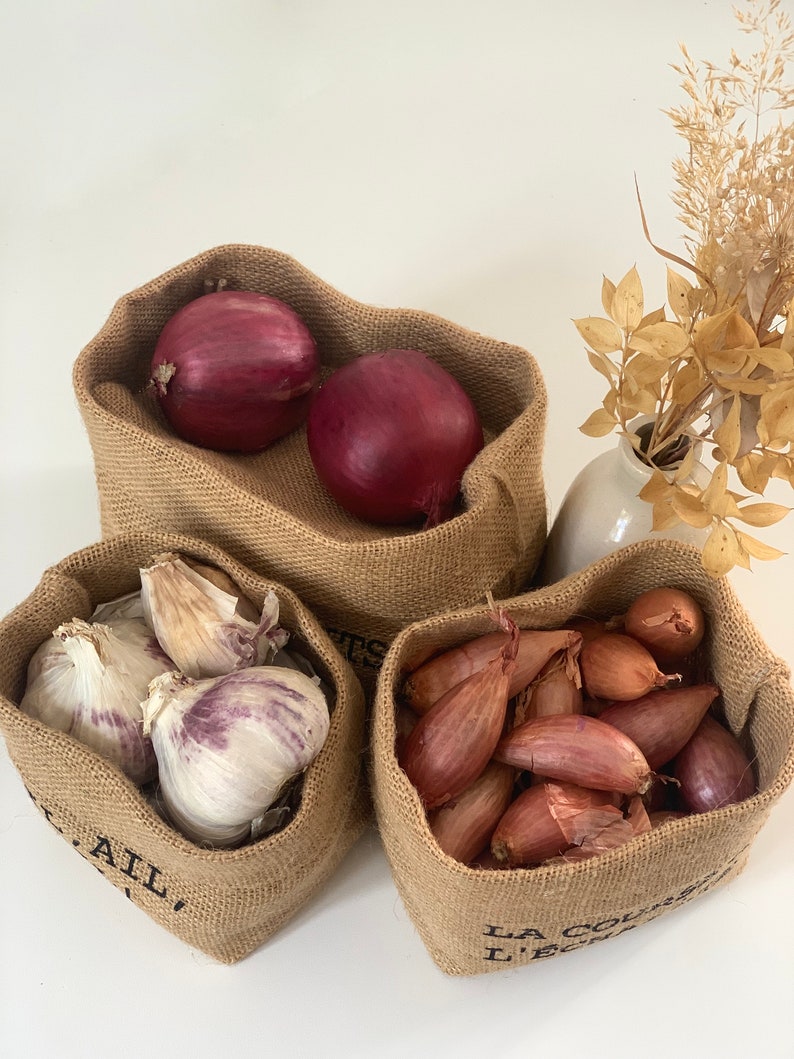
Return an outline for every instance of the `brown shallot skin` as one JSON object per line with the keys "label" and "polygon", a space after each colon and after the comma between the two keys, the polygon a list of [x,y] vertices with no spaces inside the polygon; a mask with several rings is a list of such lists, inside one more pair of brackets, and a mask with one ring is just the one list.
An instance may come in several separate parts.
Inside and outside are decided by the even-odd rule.
{"label": "brown shallot skin", "polygon": [[581,688],[560,659],[555,655],[544,667],[530,687],[530,693],[524,719],[562,714],[582,713],[583,698]]}
{"label": "brown shallot skin", "polygon": [[652,830],[652,824],[641,798],[635,795],[630,801],[624,813],[616,813],[614,819],[609,820],[603,828],[595,829],[584,837],[581,842],[573,845],[559,857],[550,862],[572,863],[588,859],[624,845],[633,838],[646,833]]}
{"label": "brown shallot skin", "polygon": [[[424,714],[445,694],[461,681],[481,670],[496,656],[506,643],[506,634],[501,631],[482,635],[429,659],[407,676],[402,689],[404,701],[417,713]],[[574,659],[582,644],[581,634],[570,630],[520,630],[516,665],[510,677],[508,697],[513,697],[533,680],[552,656],[561,651],[568,651]]]}
{"label": "brown shallot skin", "polygon": [[610,704],[598,715],[601,720],[612,725],[629,736],[642,752],[651,768],[655,770],[676,756],[690,739],[708,710],[720,693],[720,688],[713,684],[656,690],[638,699]]}
{"label": "brown shallot skin", "polygon": [[494,829],[510,803],[513,791],[515,770],[508,766],[491,761],[477,779],[459,795],[431,813],[428,820],[431,831],[443,852],[457,860],[467,864],[488,846]]}
{"label": "brown shallot skin", "polygon": [[644,793],[651,787],[653,773],[641,751],[630,738],[613,726],[597,718],[584,715],[560,715],[532,719],[515,728],[499,741],[494,754],[495,759],[549,778],[576,784],[586,788],[627,794]]}
{"label": "brown shallot skin", "polygon": [[503,731],[507,712],[510,675],[515,666],[515,657],[518,641],[518,628],[510,622],[512,631],[501,650],[486,666],[459,683],[439,699],[429,711],[421,716],[405,742],[400,764],[417,791],[426,809],[433,809],[458,796],[477,778],[487,765]]}
{"label": "brown shallot skin", "polygon": [[565,628],[579,632],[582,637],[583,643],[593,639],[608,631],[608,627],[606,622],[591,618],[583,617],[568,620],[565,624]]}
{"label": "brown shallot skin", "polygon": [[669,587],[660,587],[647,590],[636,597],[625,614],[623,621],[624,631],[647,647],[659,664],[669,665],[692,654],[700,644],[705,632],[705,618],[702,608],[690,594],[680,589]]}
{"label": "brown shallot skin", "polygon": [[536,865],[561,854],[573,844],[572,822],[579,817],[588,816],[588,825],[580,823],[578,833],[581,841],[585,834],[602,829],[617,816],[621,815],[614,805],[612,795],[608,792],[583,790],[576,785],[559,784],[568,799],[577,799],[580,811],[577,817],[571,816],[564,827],[552,811],[550,800],[550,784],[529,787],[513,800],[494,830],[491,842],[491,851],[497,861],[515,867]]}
{"label": "brown shallot skin", "polygon": [[579,659],[583,687],[588,698],[623,701],[637,699],[657,687],[664,687],[671,683],[680,681],[680,674],[662,674],[650,653],[642,644],[624,633],[609,632],[583,643]]}
{"label": "brown shallot skin", "polygon": [[684,806],[694,813],[702,813],[743,801],[755,794],[757,789],[751,763],[740,743],[733,733],[708,713],[690,740],[677,757],[675,764],[675,777],[680,786],[679,795]]}

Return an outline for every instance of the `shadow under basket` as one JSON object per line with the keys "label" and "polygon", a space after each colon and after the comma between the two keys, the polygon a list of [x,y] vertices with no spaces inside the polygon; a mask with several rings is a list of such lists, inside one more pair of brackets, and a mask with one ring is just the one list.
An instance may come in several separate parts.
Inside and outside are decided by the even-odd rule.
{"label": "shadow under basket", "polygon": [[579,863],[501,870],[472,869],[445,855],[434,840],[418,795],[395,756],[395,707],[406,672],[428,656],[495,628],[484,606],[458,611],[413,624],[400,633],[387,654],[379,678],[372,719],[371,784],[378,824],[397,889],[428,952],[440,969],[450,975],[474,975],[537,962],[626,932],[678,907],[738,875],[745,866],[753,840],[794,776],[794,699],[788,666],[764,644],[726,579],[712,580],[703,570],[698,549],[679,542],[648,540],[629,546],[548,587],[506,599],[501,603],[521,628],[559,628],[575,615],[602,619],[623,613],[638,594],[655,586],[677,586],[690,592],[706,612],[708,627],[704,648],[713,678],[721,689],[724,718],[753,761],[759,791],[746,801],[706,813],[672,820],[616,849]]}
{"label": "shadow under basket", "polygon": [[[103,328],[78,356],[73,371],[74,390],[93,450],[103,535],[142,530],[185,533],[217,544],[251,568],[292,587],[325,625],[366,686],[371,686],[390,640],[408,623],[442,611],[478,603],[489,589],[505,595],[523,588],[537,565],[545,542],[547,514],[542,468],[546,407],[546,389],[535,359],[524,349],[488,338],[423,311],[368,306],[343,295],[286,254],[258,246],[229,244],[203,252],[119,299]],[[160,331],[172,314],[222,278],[229,289],[253,290],[282,299],[300,314],[316,339],[325,375],[364,353],[392,348],[417,348],[431,356],[460,382],[478,409],[487,443],[464,473],[459,513],[433,529],[373,526],[346,513],[320,485],[309,456],[305,428],[300,427],[259,454],[243,455],[204,450],[174,436],[148,386],[151,360]]]}
{"label": "shadow under basket", "polygon": [[[36,589],[0,622],[0,728],[12,760],[38,809],[72,847],[156,922],[183,941],[225,964],[241,960],[281,929],[330,877],[372,816],[363,767],[365,706],[362,686],[315,617],[289,589],[260,577],[213,545],[180,535],[130,532],[79,550],[45,571]],[[74,617],[89,618],[95,606],[140,588],[139,569],[161,552],[179,552],[225,571],[259,608],[271,588],[280,602],[280,621],[333,690],[330,732],[319,754],[300,779],[300,801],[285,827],[236,850],[203,849],[184,837],[161,818],[139,788],[116,767],[67,734],[50,728],[18,709],[24,692],[29,658],[56,627]]]}

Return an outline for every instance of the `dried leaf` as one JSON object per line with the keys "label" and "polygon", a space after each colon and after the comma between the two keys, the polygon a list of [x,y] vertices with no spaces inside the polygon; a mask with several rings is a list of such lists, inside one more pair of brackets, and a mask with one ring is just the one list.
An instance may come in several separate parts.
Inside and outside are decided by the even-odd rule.
{"label": "dried leaf", "polygon": [[737,459],[734,465],[740,480],[745,487],[758,494],[763,494],[767,487],[775,462],[759,453],[752,452]]}
{"label": "dried leaf", "polygon": [[638,330],[666,320],[664,306],[661,307],[648,313],[643,317],[638,326]]}
{"label": "dried leaf", "polygon": [[667,296],[669,305],[678,319],[682,321],[687,321],[691,319],[691,312],[689,302],[689,295],[693,288],[692,284],[682,275],[676,272],[667,265]]}
{"label": "dried leaf", "polygon": [[673,487],[662,472],[658,470],[654,470],[651,476],[639,492],[638,496],[644,501],[655,504],[668,500],[672,494]]}
{"label": "dried leaf", "polygon": [[761,396],[760,405],[760,419],[765,431],[769,443],[779,440],[794,442],[794,382],[781,385]]}
{"label": "dried leaf", "polygon": [[633,418],[638,415],[651,415],[655,413],[658,394],[657,389],[650,385],[640,388],[633,382],[630,387],[626,387],[620,404],[625,418]]}
{"label": "dried leaf", "polygon": [[604,354],[614,353],[621,350],[623,346],[623,337],[620,330],[611,320],[595,317],[587,317],[573,321],[580,335],[594,351]]}
{"label": "dried leaf", "polygon": [[754,329],[738,312],[734,311],[727,320],[725,330],[725,342],[726,346],[737,349],[742,348],[751,350],[759,346],[758,337]]}
{"label": "dried leaf", "polygon": [[717,464],[710,481],[701,495],[701,499],[705,507],[709,510],[713,512],[721,499],[726,495],[727,487],[727,467],[726,463],[722,462]]}
{"label": "dried leaf", "polygon": [[728,375],[740,373],[748,361],[748,350],[741,348],[725,348],[723,349],[713,349],[704,353],[702,359],[710,371],[724,373]]}
{"label": "dried leaf", "polygon": [[744,376],[727,376],[715,371],[713,375],[714,384],[720,389],[743,394],[747,396],[760,395],[768,391],[770,387],[769,379],[750,379]]}
{"label": "dried leaf", "polygon": [[720,344],[720,340],[724,334],[725,328],[728,320],[734,313],[733,309],[728,309],[697,322],[694,329],[694,346],[697,353],[702,359]]}
{"label": "dried leaf", "polygon": [[704,506],[699,497],[692,496],[683,490],[676,490],[671,497],[671,502],[673,509],[682,521],[695,528],[706,528],[711,524],[713,516]]}
{"label": "dried leaf", "polygon": [[586,352],[591,366],[601,374],[612,384],[613,378],[618,372],[616,366],[603,354],[588,349]]}
{"label": "dried leaf", "polygon": [[781,557],[787,553],[762,542],[753,537],[746,534],[741,531],[736,531],[737,538],[743,548],[754,558],[764,561],[770,561]]}
{"label": "dried leaf", "polygon": [[790,372],[794,366],[794,360],[791,354],[778,346],[771,345],[753,349],[749,352],[751,359],[774,372],[785,373]]}
{"label": "dried leaf", "polygon": [[775,524],[783,519],[789,512],[791,508],[771,502],[760,502],[747,505],[739,509],[738,518],[744,523],[757,527],[765,527]]}
{"label": "dried leaf", "polygon": [[788,457],[784,455],[778,455],[774,460],[770,474],[771,477],[779,478],[788,481],[794,488],[794,458]]}
{"label": "dried leaf", "polygon": [[683,482],[690,478],[693,472],[696,460],[695,453],[695,447],[691,445],[677,468],[673,471],[673,480],[677,483]]}
{"label": "dried leaf", "polygon": [[605,276],[602,278],[602,284],[601,299],[603,308],[607,315],[611,317],[613,301],[616,288],[614,283]]}
{"label": "dried leaf", "polygon": [[699,362],[693,359],[685,363],[675,374],[671,390],[671,400],[681,407],[685,407],[695,400],[704,388],[705,378],[702,368]]}
{"label": "dried leaf", "polygon": [[663,321],[645,326],[633,332],[630,343],[632,348],[651,356],[661,357],[669,360],[681,356],[690,346],[690,339],[688,333],[677,323],[670,321]]}
{"label": "dried leaf", "polygon": [[652,530],[655,532],[664,532],[680,524],[681,520],[669,502],[661,504],[654,504],[652,512]]}
{"label": "dried leaf", "polygon": [[609,434],[616,426],[616,420],[606,409],[602,408],[592,413],[584,423],[578,428],[581,432],[590,437],[603,437]]}
{"label": "dried leaf", "polygon": [[723,576],[729,572],[739,559],[740,545],[736,533],[730,526],[723,522],[718,522],[711,531],[703,547],[702,554],[702,564],[705,570],[712,576],[718,578]]}
{"label": "dried leaf", "polygon": [[618,326],[626,331],[631,331],[639,326],[643,316],[643,293],[641,281],[636,267],[632,267],[617,285],[613,299],[611,317]]}
{"label": "dried leaf", "polygon": [[741,411],[741,399],[738,395],[731,398],[729,411],[722,422],[713,432],[714,439],[720,447],[727,460],[732,463],[738,454],[741,441],[740,417]]}

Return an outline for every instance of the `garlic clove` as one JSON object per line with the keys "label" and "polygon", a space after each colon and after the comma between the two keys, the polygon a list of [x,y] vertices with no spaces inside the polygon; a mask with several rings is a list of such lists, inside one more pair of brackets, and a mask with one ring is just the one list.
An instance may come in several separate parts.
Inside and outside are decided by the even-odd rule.
{"label": "garlic clove", "polygon": [[288,634],[278,625],[279,609],[278,599],[272,591],[266,595],[261,615],[256,622],[242,616],[239,610],[241,595],[230,592],[214,583],[176,554],[168,553],[155,558],[150,567],[141,569],[141,597],[146,619],[163,647],[184,674],[195,679],[224,675],[250,666],[262,665],[287,642]]}
{"label": "garlic clove", "polygon": [[175,673],[165,674],[152,682],[143,708],[145,732],[150,732],[158,763],[162,800],[175,826],[194,842],[224,848],[238,845],[247,840],[288,783],[307,768],[320,752],[329,731],[330,719],[326,698],[315,682],[300,671],[273,666],[254,666],[218,677],[197,680]]}
{"label": "garlic clove", "polygon": [[228,574],[218,568],[201,563],[195,560],[182,557],[184,562],[195,572],[223,591],[237,598],[236,612],[240,617],[257,624],[259,620],[259,613],[256,607],[242,592],[240,588]]}
{"label": "garlic clove", "polygon": [[163,653],[150,630],[143,622],[133,619],[118,619],[112,626],[76,619],[58,627],[33,655],[28,666],[27,686],[19,707],[25,712],[53,728],[70,734],[116,765],[137,784],[147,783],[156,773],[156,760],[150,739],[144,734],[141,702],[146,697],[150,680],[174,668],[172,660]]}

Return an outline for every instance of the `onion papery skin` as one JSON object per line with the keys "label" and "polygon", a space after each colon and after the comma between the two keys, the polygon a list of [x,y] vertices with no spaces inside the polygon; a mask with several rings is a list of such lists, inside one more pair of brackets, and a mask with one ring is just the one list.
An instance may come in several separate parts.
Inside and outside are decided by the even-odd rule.
{"label": "onion papery skin", "polygon": [[179,437],[200,446],[221,451],[258,452],[303,424],[320,381],[320,357],[314,337],[297,312],[278,299],[255,292],[223,290],[201,296],[174,313],[160,333],[151,364],[152,385],[168,422]]}
{"label": "onion papery skin", "polygon": [[324,383],[313,402],[307,422],[308,449],[319,480],[339,505],[352,515],[374,524],[409,525],[424,516],[427,528],[451,518],[465,469],[484,445],[482,426],[474,404],[458,381],[426,353],[409,349],[393,349],[363,355],[336,370]]}

